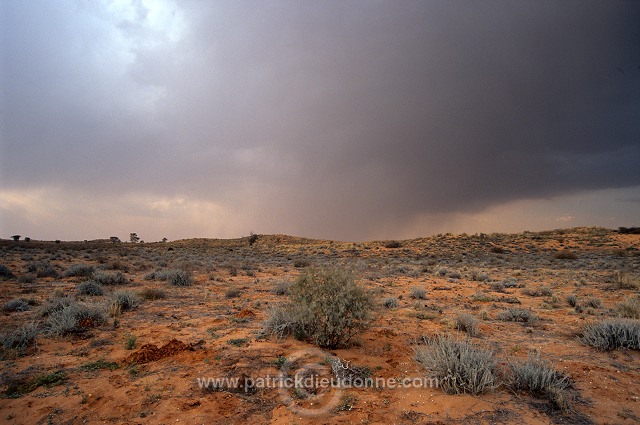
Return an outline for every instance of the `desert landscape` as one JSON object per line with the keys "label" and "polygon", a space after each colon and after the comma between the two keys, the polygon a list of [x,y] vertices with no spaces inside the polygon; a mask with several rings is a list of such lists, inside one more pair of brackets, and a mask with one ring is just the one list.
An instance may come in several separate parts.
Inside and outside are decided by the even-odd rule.
{"label": "desert landscape", "polygon": [[[574,228],[514,234],[439,235],[409,240],[352,243],[274,235],[256,235],[235,239],[194,239],[152,243],[115,243],[108,241],[58,242],[4,240],[0,241],[2,328],[1,422],[11,424],[141,423],[364,424],[493,424],[508,423],[631,424],[640,421],[640,276],[640,234],[602,228]],[[318,339],[316,331],[301,331],[278,315],[300,301],[305,281],[310,299],[322,297],[322,285],[333,284],[327,276],[338,279],[342,300],[330,299],[327,305],[346,309],[337,316],[354,319],[336,332],[340,338],[350,332],[350,338]],[[323,387],[306,383],[287,388],[270,385],[263,379],[298,375],[350,379],[350,385]],[[424,377],[440,377],[440,385],[424,386]],[[445,374],[457,374],[457,380],[447,382]],[[355,317],[352,312],[362,310],[367,314]]]}

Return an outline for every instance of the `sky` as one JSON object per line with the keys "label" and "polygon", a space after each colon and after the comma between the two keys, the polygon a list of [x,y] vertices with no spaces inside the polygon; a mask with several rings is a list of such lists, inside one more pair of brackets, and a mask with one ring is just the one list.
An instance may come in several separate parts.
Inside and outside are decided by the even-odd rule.
{"label": "sky", "polygon": [[0,239],[16,234],[37,239],[83,240],[136,234],[146,241],[197,237],[232,238],[250,234],[281,234],[351,241],[412,238],[440,233],[519,232],[592,225],[610,227],[640,225],[640,1],[605,0],[410,1],[406,0],[244,1],[157,0],[69,1],[0,1]]}

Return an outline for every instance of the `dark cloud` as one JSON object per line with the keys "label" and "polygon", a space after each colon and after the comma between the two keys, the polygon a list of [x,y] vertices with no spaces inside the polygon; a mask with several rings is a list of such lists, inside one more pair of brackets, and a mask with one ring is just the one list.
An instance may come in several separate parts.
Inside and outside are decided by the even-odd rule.
{"label": "dark cloud", "polygon": [[3,185],[11,190],[53,185],[96,196],[143,193],[159,196],[186,196],[232,207],[245,206],[247,220],[253,227],[344,239],[369,237],[382,227],[398,228],[419,216],[472,212],[514,200],[544,198],[595,190],[640,186],[640,3],[620,1],[454,2],[184,2],[157,10],[137,1],[130,9],[72,3],[62,7],[45,2],[5,2],[2,6],[2,151]]}

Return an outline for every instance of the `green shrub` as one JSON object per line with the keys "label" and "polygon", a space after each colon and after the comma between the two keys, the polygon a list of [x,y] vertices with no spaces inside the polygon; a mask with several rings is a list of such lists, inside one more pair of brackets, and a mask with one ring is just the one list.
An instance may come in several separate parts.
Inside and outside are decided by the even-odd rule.
{"label": "green shrub", "polygon": [[584,344],[594,347],[600,350],[606,351],[621,348],[626,348],[640,350],[640,321],[628,319],[607,319],[587,325],[583,330],[580,339]]}
{"label": "green shrub", "polygon": [[365,329],[370,324],[373,305],[372,296],[358,285],[350,272],[339,269],[310,269],[301,273],[291,289],[291,303],[279,306],[271,310],[264,324],[265,332],[282,337],[293,334],[297,337],[311,340],[321,347],[334,348],[346,346],[357,333]]}
{"label": "green shrub", "polygon": [[92,265],[80,263],[81,264],[75,264],[69,267],[64,273],[64,277],[78,277],[76,276],[85,277],[91,277],[95,271],[95,267]]}
{"label": "green shrub", "polygon": [[566,301],[568,305],[572,307],[576,307],[577,303],[578,300],[576,295],[575,294],[571,294],[566,297]]}
{"label": "green shrub", "polygon": [[470,336],[476,336],[479,334],[478,323],[478,319],[474,316],[470,314],[466,313],[460,313],[456,316],[455,323],[455,328],[466,333]]}
{"label": "green shrub", "polygon": [[499,381],[497,371],[497,364],[493,351],[477,347],[468,341],[459,341],[443,336],[438,336],[430,339],[425,339],[425,346],[419,347],[416,351],[416,360],[429,372],[438,379],[439,386],[446,394],[458,394],[462,393],[477,394],[496,387]]}
{"label": "green shrub", "polygon": [[86,281],[81,283],[77,285],[76,289],[78,293],[82,295],[97,296],[103,295],[104,292],[101,284],[93,280],[89,280],[91,281]]}

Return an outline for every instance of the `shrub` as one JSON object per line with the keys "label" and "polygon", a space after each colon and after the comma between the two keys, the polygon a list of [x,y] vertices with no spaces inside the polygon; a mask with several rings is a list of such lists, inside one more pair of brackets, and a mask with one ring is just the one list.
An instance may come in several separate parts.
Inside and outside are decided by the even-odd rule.
{"label": "shrub", "polygon": [[45,301],[38,311],[38,314],[43,317],[49,316],[52,314],[62,310],[75,302],[72,298],[65,296],[55,295]]}
{"label": "shrub", "polygon": [[598,308],[602,307],[602,301],[598,298],[594,297],[590,297],[586,299],[585,299],[583,303],[585,307]]}
{"label": "shrub", "polygon": [[449,274],[449,278],[454,279],[460,279],[462,276],[460,272],[458,271],[451,271]]}
{"label": "shrub", "polygon": [[637,295],[617,305],[616,308],[617,313],[622,317],[636,319],[640,319],[640,296]]}
{"label": "shrub", "polygon": [[103,307],[93,304],[83,304],[72,301],[60,309],[53,310],[49,315],[45,323],[45,332],[50,335],[55,336],[59,336],[83,332],[88,328],[102,324],[106,322],[105,312]]}
{"label": "shrub", "polygon": [[636,320],[626,319],[607,319],[587,325],[583,330],[580,339],[582,343],[596,348],[603,351],[611,350],[619,348],[640,349],[640,322]]}
{"label": "shrub", "polygon": [[291,286],[291,282],[283,280],[280,280],[274,284],[273,293],[277,295],[288,295],[290,291]]}
{"label": "shrub", "polygon": [[299,275],[297,280],[291,288],[291,304],[279,305],[270,311],[264,325],[265,332],[281,337],[293,334],[299,338],[304,338],[312,340],[321,347],[334,348],[346,346],[357,333],[365,329],[370,322],[373,302],[370,294],[356,284],[350,272],[338,269],[309,269]]}
{"label": "shrub", "polygon": [[140,295],[143,299],[148,300],[166,299],[166,293],[164,290],[157,288],[144,288],[141,292],[140,290]]}
{"label": "shrub", "polygon": [[574,307],[577,305],[577,297],[575,294],[571,294],[566,297],[566,301],[569,306]]}
{"label": "shrub", "polygon": [[78,277],[76,276],[85,277],[91,277],[95,271],[95,267],[93,265],[78,263],[80,264],[75,264],[69,267],[64,273],[64,277]]}
{"label": "shrub", "polygon": [[82,295],[97,296],[103,295],[104,292],[101,284],[93,280],[89,280],[91,281],[86,281],[81,283],[77,285],[77,292]]}
{"label": "shrub", "polygon": [[504,293],[505,291],[505,286],[503,282],[493,282],[489,285],[489,289],[494,292]]}
{"label": "shrub", "polygon": [[127,279],[123,273],[119,271],[113,273],[103,272],[98,272],[94,274],[92,280],[99,284],[104,285],[122,285],[128,283]]}
{"label": "shrub", "polygon": [[478,323],[478,319],[474,316],[470,314],[466,313],[460,313],[456,316],[455,323],[455,328],[466,333],[470,336],[476,336],[479,334]]}
{"label": "shrub", "polygon": [[578,258],[577,254],[575,252],[567,250],[562,250],[557,252],[552,256],[556,259],[573,260],[574,260]]}
{"label": "shrub", "polygon": [[396,249],[402,247],[402,245],[400,242],[396,241],[388,241],[384,244],[385,248],[392,249]]}
{"label": "shrub", "polygon": [[497,316],[499,320],[505,321],[518,322],[531,323],[539,320],[536,314],[530,310],[517,308],[511,308],[499,312]]}
{"label": "shrub", "polygon": [[438,384],[443,391],[448,394],[458,394],[463,393],[478,394],[498,386],[497,364],[492,351],[477,347],[468,341],[457,341],[444,336],[438,336],[430,339],[425,339],[425,346],[419,347],[416,351],[416,359],[425,369],[438,378]]}
{"label": "shrub", "polygon": [[471,280],[476,281],[480,281],[485,282],[490,281],[490,277],[485,273],[480,272],[474,269],[471,273]]}
{"label": "shrub", "polygon": [[35,347],[37,335],[41,332],[36,323],[27,323],[16,328],[16,329],[1,336],[2,346],[3,351],[14,351],[21,355],[26,354],[31,347]]}
{"label": "shrub", "polygon": [[552,290],[548,287],[539,287],[541,288],[531,289],[526,289],[522,292],[526,295],[534,297],[550,296],[554,295],[553,294]]}
{"label": "shrub", "polygon": [[15,277],[11,270],[6,266],[1,264],[0,264],[0,277],[5,278],[11,278]]}
{"label": "shrub", "polygon": [[242,292],[241,291],[239,288],[235,287],[231,287],[225,292],[225,296],[227,299],[236,298],[240,296]]}
{"label": "shrub", "polygon": [[536,396],[547,398],[554,406],[564,411],[569,410],[569,406],[570,395],[569,391],[572,387],[572,382],[568,376],[559,372],[554,369],[546,362],[541,360],[539,355],[530,355],[526,361],[513,363],[509,365],[511,376],[510,386],[514,389],[527,391]]}
{"label": "shrub", "polygon": [[55,269],[53,265],[46,261],[41,261],[37,263],[31,263],[27,265],[27,271],[30,273],[36,273],[36,277],[46,277],[59,278],[59,271]]}
{"label": "shrub", "polygon": [[617,289],[630,289],[635,290],[640,289],[640,279],[638,276],[631,274],[627,272],[616,272],[614,276],[614,287]]}
{"label": "shrub", "polygon": [[383,302],[383,306],[387,308],[397,308],[398,304],[398,299],[394,297],[392,297],[385,299]]}
{"label": "shrub", "polygon": [[30,310],[30,304],[28,300],[21,298],[17,299],[13,299],[6,302],[2,307],[2,311],[9,312],[22,312]]}
{"label": "shrub", "polygon": [[178,269],[176,270],[172,270],[168,272],[167,279],[170,284],[174,286],[191,286],[193,283],[193,279],[192,274],[188,272],[183,270]]}
{"label": "shrub", "polygon": [[302,331],[301,326],[295,316],[294,309],[291,304],[279,304],[269,308],[266,319],[263,323],[263,330],[266,334],[275,336],[278,339],[282,339],[290,335],[301,336]]}
{"label": "shrub", "polygon": [[125,311],[134,309],[139,306],[140,302],[136,294],[130,291],[114,291],[110,297],[112,304],[115,304],[119,307],[120,311]]}
{"label": "shrub", "polygon": [[425,289],[424,288],[416,287],[412,287],[409,294],[410,298],[415,299],[423,300],[427,299],[427,293]]}

